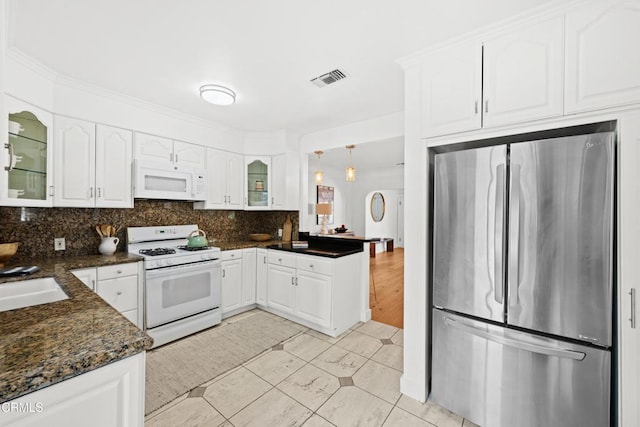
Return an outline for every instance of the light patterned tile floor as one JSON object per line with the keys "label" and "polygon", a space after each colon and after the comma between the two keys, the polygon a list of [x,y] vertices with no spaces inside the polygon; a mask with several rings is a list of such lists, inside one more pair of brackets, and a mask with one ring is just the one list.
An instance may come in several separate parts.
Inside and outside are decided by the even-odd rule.
{"label": "light patterned tile floor", "polygon": [[[472,423],[431,402],[423,404],[400,394],[399,383],[402,372],[403,342],[403,330],[373,321],[358,324],[338,338],[332,338],[302,327],[299,334],[230,371],[225,373],[180,397],[146,417],[145,426],[204,426],[223,427],[266,426],[302,426],[306,427],[325,426],[374,426],[475,427]],[[226,322],[235,322],[234,318],[228,318]]]}

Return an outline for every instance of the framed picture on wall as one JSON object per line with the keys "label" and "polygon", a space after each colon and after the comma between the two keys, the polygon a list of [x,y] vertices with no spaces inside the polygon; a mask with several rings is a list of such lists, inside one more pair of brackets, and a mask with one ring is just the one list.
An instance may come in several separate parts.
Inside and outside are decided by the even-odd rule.
{"label": "framed picture on wall", "polygon": [[[334,187],[329,186],[317,185],[317,203],[327,203],[331,204],[331,210],[332,214],[327,216],[327,224],[333,224],[334,222],[333,212],[334,194]],[[316,214],[316,221],[319,226],[322,222],[322,216]]]}

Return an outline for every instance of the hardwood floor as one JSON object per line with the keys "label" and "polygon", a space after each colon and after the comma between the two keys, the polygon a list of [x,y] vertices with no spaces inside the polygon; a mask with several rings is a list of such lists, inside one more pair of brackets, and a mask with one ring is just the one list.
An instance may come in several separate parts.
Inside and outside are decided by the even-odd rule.
{"label": "hardwood floor", "polygon": [[[392,252],[385,252],[377,253],[375,258],[370,258],[370,305],[373,320],[400,328],[403,328],[403,308],[404,286],[404,253],[403,248],[397,248]],[[374,282],[375,284],[375,296],[374,293]]]}

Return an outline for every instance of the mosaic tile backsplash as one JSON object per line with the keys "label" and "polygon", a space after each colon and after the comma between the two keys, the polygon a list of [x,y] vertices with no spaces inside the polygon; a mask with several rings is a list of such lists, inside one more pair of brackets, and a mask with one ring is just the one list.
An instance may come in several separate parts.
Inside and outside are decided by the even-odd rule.
{"label": "mosaic tile backsplash", "polygon": [[[60,208],[32,208],[0,207],[0,242],[21,242],[16,256],[22,258],[44,258],[98,254],[100,238],[95,230],[95,225],[106,224],[123,227],[116,235],[120,240],[117,249],[118,253],[125,251],[126,235],[125,231],[127,226],[151,226],[196,224],[207,233],[208,238],[223,242],[246,241],[249,233],[267,233],[277,237],[277,229],[282,228],[288,214],[293,224],[294,239],[296,239],[299,221],[298,212],[286,211],[246,211],[194,210],[192,202],[152,200],[136,200],[134,209]],[[58,237],[64,237],[66,241],[66,251],[54,251],[54,240]]]}

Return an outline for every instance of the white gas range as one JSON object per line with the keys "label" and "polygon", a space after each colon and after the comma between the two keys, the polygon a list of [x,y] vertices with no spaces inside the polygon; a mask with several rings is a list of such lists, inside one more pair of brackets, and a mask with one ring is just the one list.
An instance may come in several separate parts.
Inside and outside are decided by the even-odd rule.
{"label": "white gas range", "polygon": [[210,246],[206,247],[192,248],[188,246],[188,236],[199,229],[197,225],[179,225],[175,226],[131,227],[127,228],[127,251],[144,257],[145,280],[144,305],[145,330],[154,340],[153,348],[215,325],[221,323],[221,273],[220,248]]}

